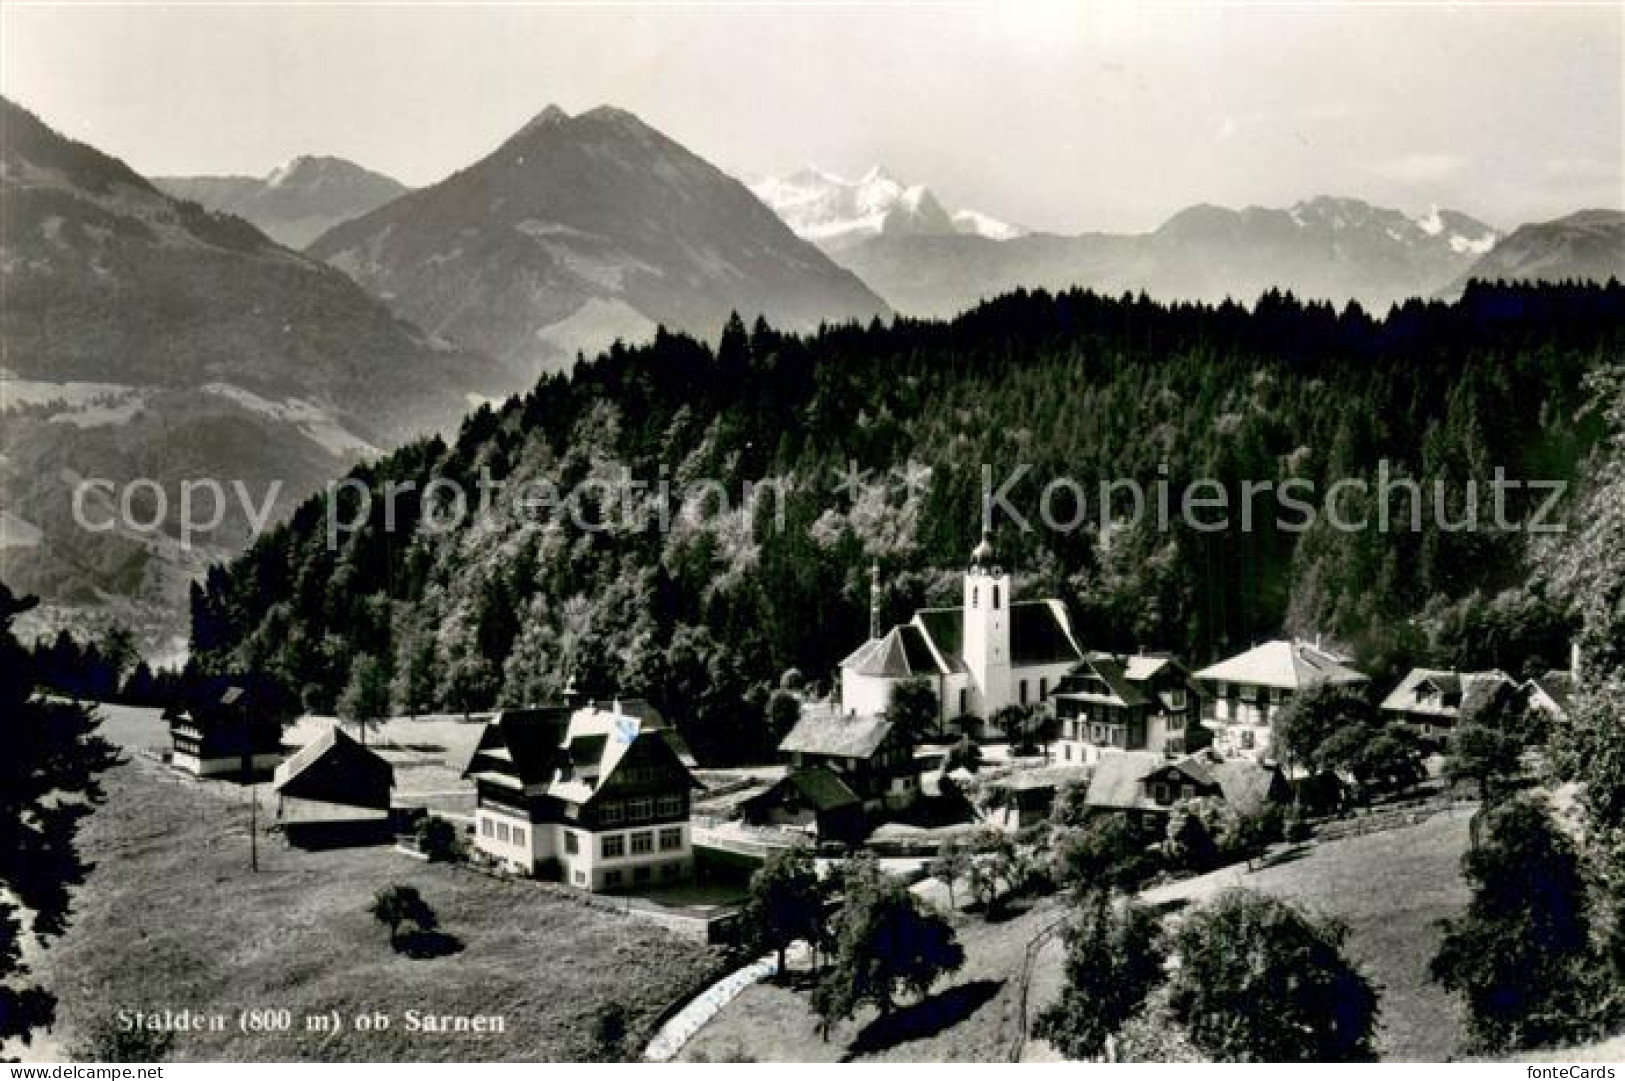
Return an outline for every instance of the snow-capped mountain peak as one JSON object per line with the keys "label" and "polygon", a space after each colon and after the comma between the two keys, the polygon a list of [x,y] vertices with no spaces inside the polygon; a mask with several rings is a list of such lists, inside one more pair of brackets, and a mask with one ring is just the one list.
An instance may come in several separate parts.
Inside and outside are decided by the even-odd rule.
{"label": "snow-capped mountain peak", "polygon": [[948,235],[968,233],[1001,240],[1023,235],[1025,231],[976,211],[962,210],[950,216],[927,186],[902,182],[881,165],[875,165],[854,180],[811,166],[782,177],[764,179],[752,184],[750,190],[788,224],[796,234],[829,250],[838,250],[879,235]]}

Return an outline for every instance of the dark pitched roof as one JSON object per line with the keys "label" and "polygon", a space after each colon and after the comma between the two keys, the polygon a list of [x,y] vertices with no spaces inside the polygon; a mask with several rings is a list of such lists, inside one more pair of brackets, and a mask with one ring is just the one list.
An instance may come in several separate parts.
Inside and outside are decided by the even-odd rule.
{"label": "dark pitched roof", "polygon": [[[1017,668],[1081,661],[1084,655],[1071,634],[1061,602],[1053,600],[1031,600],[1009,604],[1011,664]],[[963,611],[959,608],[920,609],[915,616],[915,623],[947,663],[947,671],[964,671],[963,650]]]}
{"label": "dark pitched roof", "polygon": [[[693,758],[679,736],[647,702],[631,700],[609,704],[594,703],[577,710],[561,705],[502,711],[488,724],[464,771],[464,776],[479,776],[512,787],[515,779],[521,787],[546,786],[548,793],[570,801],[585,802],[608,780],[631,747],[642,739],[659,739],[686,770],[693,770]],[[702,786],[690,776],[690,784]]]}
{"label": "dark pitched roof", "polygon": [[1150,700],[1135,681],[1130,679],[1125,664],[1111,655],[1093,654],[1072,669],[1064,679],[1057,692],[1057,696],[1086,698],[1126,707],[1133,707],[1145,704]]}
{"label": "dark pitched roof", "polygon": [[1090,806],[1115,809],[1168,809],[1147,797],[1143,783],[1151,775],[1165,771],[1180,775],[1201,788],[1210,790],[1216,786],[1225,803],[1246,814],[1283,795],[1286,784],[1278,768],[1246,758],[1234,759],[1220,758],[1204,751],[1169,760],[1156,751],[1125,751],[1103,754],[1097,764],[1086,794],[1086,803]]}
{"label": "dark pitched roof", "polygon": [[779,745],[779,751],[786,753],[795,752],[835,757],[865,759],[872,757],[891,733],[893,726],[886,718],[878,716],[849,716],[821,713],[802,717]]}
{"label": "dark pitched roof", "polygon": [[821,812],[854,805],[861,802],[857,796],[838,775],[826,769],[814,767],[795,771],[787,776],[784,783],[793,789],[808,805]]}
{"label": "dark pitched roof", "polygon": [[1064,609],[1059,601],[1039,600],[1012,604],[1010,608],[1012,665],[1017,667],[1075,662],[1082,659],[1082,653],[1073,639],[1064,617]]}
{"label": "dark pitched roof", "polygon": [[861,675],[891,678],[904,678],[924,674],[946,674],[950,669],[938,662],[919,627],[913,624],[902,624],[892,628],[884,637],[871,640],[848,657],[842,666],[852,668]]}
{"label": "dark pitched roof", "polygon": [[1545,692],[1560,709],[1568,711],[1574,690],[1574,683],[1572,675],[1569,671],[1553,669],[1530,681]]}

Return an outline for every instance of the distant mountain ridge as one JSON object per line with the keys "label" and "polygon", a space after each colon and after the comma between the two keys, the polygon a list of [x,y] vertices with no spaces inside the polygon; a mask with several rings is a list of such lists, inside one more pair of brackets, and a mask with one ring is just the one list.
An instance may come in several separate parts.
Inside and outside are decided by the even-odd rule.
{"label": "distant mountain ridge", "polygon": [[629,113],[606,105],[573,117],[552,105],[483,159],[448,178],[330,230],[306,249],[337,267],[432,333],[486,351],[525,375],[568,367],[578,352],[595,352],[616,339],[647,338],[657,325],[712,336],[735,310],[748,320],[760,314],[784,329],[809,329],[824,321],[863,320],[890,312],[885,302],[814,246],[800,239],[741,184]]}
{"label": "distant mountain ridge", "polygon": [[336,224],[364,214],[404,194],[409,189],[395,180],[341,158],[309,155],[297,157],[264,177],[230,176],[154,177],[153,184],[170,195],[246,219],[271,238],[288,247],[300,249]]}
{"label": "distant mountain ridge", "polygon": [[[489,358],[434,343],[334,268],[278,245],[245,221],[166,195],[117,159],[61,136],[23,108],[0,97],[0,272],[5,290],[4,333],[0,338],[0,570],[13,588],[39,593],[52,605],[100,606],[134,598],[176,621],[191,577],[248,539],[246,516],[234,504],[201,548],[176,544],[179,485],[184,480],[242,481],[275,517],[358,460],[425,433],[454,427],[475,402],[516,389],[516,382]],[[163,488],[169,511],[158,530],[88,530],[75,520],[73,492],[80,478],[105,478],[116,485],[146,477]],[[90,505],[100,522],[111,509],[97,500]],[[158,513],[144,500],[141,520]]]}
{"label": "distant mountain ridge", "polygon": [[1251,301],[1270,288],[1290,290],[1302,297],[1342,302],[1353,300],[1377,309],[1410,296],[1429,295],[1454,279],[1497,242],[1494,228],[1458,211],[1436,209],[1418,218],[1351,198],[1316,197],[1282,209],[1251,207],[1239,210],[1204,204],[1182,210],[1153,232],[1142,234],[1095,233],[1070,236],[1037,233],[998,242],[978,237],[877,236],[839,251],[837,257],[902,311],[916,315],[948,315],[1015,288],[1066,288],[1079,285],[1105,292],[1144,291],[1163,300]]}
{"label": "distant mountain ridge", "polygon": [[917,235],[922,236],[976,235],[992,240],[1005,240],[1024,235],[1026,231],[974,210],[963,209],[950,214],[926,186],[905,184],[877,165],[855,181],[810,167],[781,178],[768,178],[754,182],[750,189],[800,236],[833,253],[875,236]]}

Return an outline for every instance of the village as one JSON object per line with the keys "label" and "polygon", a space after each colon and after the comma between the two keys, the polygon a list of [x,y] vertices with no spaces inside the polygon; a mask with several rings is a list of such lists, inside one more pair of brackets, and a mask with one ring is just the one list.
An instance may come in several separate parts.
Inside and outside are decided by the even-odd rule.
{"label": "village", "polygon": [[[607,701],[569,693],[562,701],[468,716],[438,715],[359,725],[308,714],[284,729],[254,678],[212,677],[185,707],[158,711],[108,705],[110,738],[133,753],[134,783],[169,793],[197,785],[212,813],[187,812],[188,836],[229,872],[217,892],[249,888],[263,865],[311,862],[329,880],[366,861],[358,882],[419,881],[397,897],[390,927],[417,925],[396,950],[421,962],[462,963],[452,919],[422,913],[452,886],[458,895],[506,884],[513,917],[561,902],[699,959],[659,1009],[603,1027],[597,1014],[577,1021],[600,1042],[576,1057],[817,1057],[831,1045],[808,1000],[783,986],[815,941],[757,956],[764,942],[750,906],[764,874],[798,860],[833,882],[861,860],[955,924],[974,964],[996,969],[998,1008],[961,1000],[927,1028],[975,1033],[997,1012],[997,1056],[1054,1056],[1032,1025],[1056,993],[1065,894],[1117,883],[1174,908],[1221,887],[1270,882],[1348,916],[1366,902],[1360,886],[1447,891],[1401,923],[1414,933],[1466,900],[1456,867],[1484,790],[1532,774],[1527,754],[1476,774],[1465,756],[1446,757],[1464,726],[1560,722],[1574,689],[1574,670],[1518,681],[1506,673],[1415,669],[1383,696],[1345,659],[1315,641],[1280,637],[1199,668],[1168,654],[1094,652],[1078,641],[1062,601],[1019,597],[1016,578],[985,538],[966,560],[959,607],[928,608],[887,629],[873,609],[869,636],[845,657],[827,698],[790,687],[798,709],[773,763],[709,769],[635,688]],[[1388,1013],[1384,1053],[1447,1056],[1463,1022],[1434,988],[1414,1018]],[[1298,700],[1301,713],[1337,714],[1365,726],[1348,756],[1307,751],[1280,721]],[[1427,951],[1409,943],[1398,956],[1371,955],[1384,985],[1416,988]],[[765,1043],[749,1018],[764,1009],[805,1030],[806,1042]],[[920,1056],[925,1046],[905,1034],[879,1051]],[[1362,914],[1365,935],[1394,920],[1381,910]],[[1093,849],[1105,835],[1118,847],[1104,863]],[[1436,882],[1393,881],[1395,869]],[[480,1005],[501,1019],[499,995]]]}

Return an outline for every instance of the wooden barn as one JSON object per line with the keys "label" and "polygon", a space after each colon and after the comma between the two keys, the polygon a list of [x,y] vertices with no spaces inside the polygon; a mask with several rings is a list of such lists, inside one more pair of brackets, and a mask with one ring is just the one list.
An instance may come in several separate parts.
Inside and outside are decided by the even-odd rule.
{"label": "wooden barn", "polygon": [[349,846],[387,842],[393,837],[392,791],[394,769],[376,752],[362,746],[336,724],[276,769],[274,787],[277,794],[277,825],[292,844],[308,848]]}
{"label": "wooden barn", "polygon": [[200,777],[256,777],[270,773],[281,760],[281,719],[274,705],[243,683],[216,681],[195,694],[187,708],[166,713],[172,741],[171,765]]}

